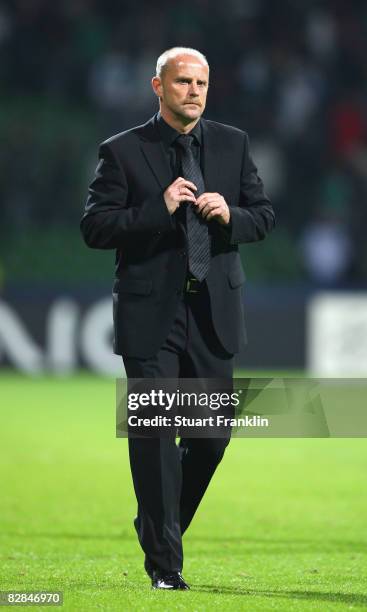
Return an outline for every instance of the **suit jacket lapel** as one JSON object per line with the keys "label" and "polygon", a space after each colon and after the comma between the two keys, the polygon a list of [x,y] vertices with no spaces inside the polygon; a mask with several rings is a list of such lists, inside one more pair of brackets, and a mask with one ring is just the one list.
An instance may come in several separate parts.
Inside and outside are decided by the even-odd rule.
{"label": "suit jacket lapel", "polygon": [[141,142],[141,148],[144,156],[154,175],[163,189],[166,189],[172,181],[172,174],[170,166],[165,154],[163,144],[160,140],[158,130],[155,123],[156,116],[154,116],[143,126]]}
{"label": "suit jacket lapel", "polygon": [[216,131],[210,127],[210,123],[202,119],[202,127],[204,151],[203,172],[205,183],[206,192],[214,192],[218,191],[218,179],[222,175],[221,161],[222,157],[221,152],[221,147],[216,136]]}
{"label": "suit jacket lapel", "polygon": [[[142,127],[141,136],[141,147],[144,157],[162,188],[166,189],[168,185],[172,182],[172,175],[170,166],[165,154],[164,150],[156,124],[156,116],[154,116]],[[218,179],[221,175],[221,147],[216,136],[216,131],[210,127],[210,123],[203,119],[201,119],[202,124],[204,152],[203,167],[203,171],[206,189],[209,192],[218,191]]]}

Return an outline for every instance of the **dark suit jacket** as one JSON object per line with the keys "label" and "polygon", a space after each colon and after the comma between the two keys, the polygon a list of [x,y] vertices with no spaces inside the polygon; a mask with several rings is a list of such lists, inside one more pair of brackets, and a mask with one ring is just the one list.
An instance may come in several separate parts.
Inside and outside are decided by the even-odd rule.
{"label": "dark suit jacket", "polygon": [[[116,135],[101,144],[95,178],[89,187],[89,195],[80,227],[86,243],[91,248],[116,249],[116,278],[113,288],[114,347],[116,353],[131,357],[149,358],[157,352],[169,333],[183,289],[187,271],[187,260],[185,238],[174,215],[169,214],[162,194],[175,178],[165,155],[154,115],[147,123]],[[245,335],[242,287],[245,279],[238,251],[238,244],[262,240],[274,226],[274,213],[250,155],[247,134],[239,129],[211,121],[201,119],[203,140],[203,172],[207,191],[222,193],[231,210],[231,223],[229,227],[222,226],[215,220],[209,221],[212,249],[210,270],[206,280],[208,288],[214,328],[225,349],[232,354],[242,347]]]}

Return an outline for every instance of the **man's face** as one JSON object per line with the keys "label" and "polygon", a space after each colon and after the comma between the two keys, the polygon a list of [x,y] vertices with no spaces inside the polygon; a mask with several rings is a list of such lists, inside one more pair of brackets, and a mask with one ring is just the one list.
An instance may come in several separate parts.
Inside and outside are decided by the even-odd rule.
{"label": "man's face", "polygon": [[187,55],[182,55],[168,61],[161,78],[154,76],[152,83],[155,93],[159,96],[161,105],[161,112],[163,116],[170,117],[186,124],[190,123],[200,118],[205,108],[208,88],[209,74],[208,66],[202,63],[198,57]]}

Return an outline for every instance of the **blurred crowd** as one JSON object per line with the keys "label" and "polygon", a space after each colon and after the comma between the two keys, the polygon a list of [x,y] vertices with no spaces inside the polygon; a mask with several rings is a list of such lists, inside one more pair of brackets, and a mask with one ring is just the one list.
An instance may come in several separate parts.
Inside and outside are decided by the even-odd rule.
{"label": "blurred crowd", "polygon": [[150,85],[158,54],[175,44],[199,48],[207,57],[212,71],[206,117],[248,130],[253,153],[277,212],[278,225],[274,237],[280,263],[283,255],[289,260],[274,273],[284,280],[296,261],[306,278],[317,284],[330,286],[364,282],[367,271],[367,248],[364,233],[367,222],[367,97],[367,5],[366,1],[328,0],[193,0],[187,4],[161,0],[64,0],[60,4],[44,0],[0,0],[0,73],[2,88],[0,128],[3,144],[0,153],[0,195],[6,231],[58,224],[74,226],[78,221],[87,183],[95,162],[97,143],[110,135],[147,120],[158,107]]}

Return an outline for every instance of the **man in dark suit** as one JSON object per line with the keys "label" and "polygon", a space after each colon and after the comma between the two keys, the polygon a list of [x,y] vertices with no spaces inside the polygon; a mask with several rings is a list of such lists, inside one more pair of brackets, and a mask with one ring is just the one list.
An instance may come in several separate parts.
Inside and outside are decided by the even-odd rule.
{"label": "man in dark suit", "polygon": [[[100,146],[100,158],[80,226],[87,245],[93,248],[116,249],[116,277],[113,289],[114,351],[122,356],[128,378],[216,378],[233,380],[233,355],[243,346],[245,335],[242,292],[244,276],[238,251],[238,244],[262,240],[274,226],[274,213],[250,155],[247,134],[239,129],[203,119],[209,80],[209,68],[205,57],[195,49],[173,48],[160,55],[152,87],[159,100],[159,112],[145,124],[113,136]],[[229,441],[229,436],[218,438],[183,438],[177,447],[174,437],[129,438],[129,455],[138,508],[135,525],[140,543],[145,553],[145,567],[154,588],[189,589],[181,574],[183,561],[182,535],[189,525]]]}

